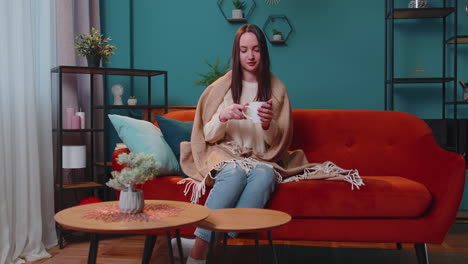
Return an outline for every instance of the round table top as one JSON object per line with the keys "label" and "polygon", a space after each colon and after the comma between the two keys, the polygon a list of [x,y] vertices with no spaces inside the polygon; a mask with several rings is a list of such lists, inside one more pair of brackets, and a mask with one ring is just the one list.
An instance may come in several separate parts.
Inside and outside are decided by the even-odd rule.
{"label": "round table top", "polygon": [[98,219],[93,219],[85,218],[84,215],[91,210],[108,205],[118,205],[119,201],[103,202],[77,206],[65,209],[57,213],[54,217],[55,221],[64,228],[78,231],[94,233],[109,233],[128,234],[153,231],[170,230],[196,223],[204,219],[209,215],[210,211],[207,207],[186,202],[159,200],[145,200],[145,205],[150,204],[167,205],[171,207],[184,209],[176,216],[172,216],[164,217],[158,220],[142,221],[130,221],[108,222]]}
{"label": "round table top", "polygon": [[212,210],[208,217],[196,224],[199,227],[209,230],[219,232],[254,232],[271,229],[285,225],[291,220],[291,216],[288,214],[280,211],[267,209],[245,208],[229,208],[227,209],[222,209]]}

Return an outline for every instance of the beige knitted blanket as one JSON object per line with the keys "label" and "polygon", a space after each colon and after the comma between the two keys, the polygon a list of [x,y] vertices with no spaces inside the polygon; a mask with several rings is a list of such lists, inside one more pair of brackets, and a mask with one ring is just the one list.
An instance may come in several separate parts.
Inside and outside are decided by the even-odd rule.
{"label": "beige knitted blanket", "polygon": [[292,116],[290,103],[286,88],[282,82],[273,75],[271,80],[272,92],[273,117],[279,130],[278,136],[271,145],[266,152],[259,153],[252,149],[244,149],[238,146],[233,142],[225,142],[218,144],[211,144],[205,141],[204,134],[204,125],[209,122],[222,102],[225,95],[230,89],[231,77],[231,71],[206,88],[201,96],[197,105],[193,128],[190,142],[182,142],[180,159],[182,169],[189,178],[182,180],[179,184],[187,183],[185,190],[185,195],[192,189],[191,201],[195,203],[205,192],[205,186],[211,186],[216,172],[223,168],[226,164],[235,162],[247,172],[260,163],[269,165],[275,169],[279,183],[310,179],[343,180],[351,183],[353,188],[365,185],[356,170],[347,170],[340,168],[331,162],[318,163],[309,163],[302,150],[288,151],[292,138]]}

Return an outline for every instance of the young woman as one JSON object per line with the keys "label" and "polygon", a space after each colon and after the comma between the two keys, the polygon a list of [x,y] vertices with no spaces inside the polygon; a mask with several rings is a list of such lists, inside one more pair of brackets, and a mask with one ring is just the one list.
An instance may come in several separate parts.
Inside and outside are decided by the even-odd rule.
{"label": "young woman", "polygon": [[[276,182],[281,182],[283,178],[295,175],[294,180],[316,178],[317,167],[311,167],[302,151],[288,152],[288,148],[291,141],[292,133],[291,108],[287,91],[283,83],[270,72],[270,63],[268,49],[265,37],[260,28],[255,25],[244,25],[236,32],[232,52],[232,70],[209,86],[203,93],[198,102],[194,125],[190,142],[182,142],[181,147],[181,167],[189,178],[186,190],[192,188],[192,202],[198,202],[199,197],[204,194],[206,185],[213,186],[205,204],[210,209],[233,208],[263,208],[267,202],[275,188]],[[195,232],[196,239],[191,241],[183,239],[184,252],[193,245],[187,263],[205,263],[211,231],[198,228]],[[255,123],[245,117],[243,113],[248,105],[255,101],[263,102],[257,113],[261,122]],[[319,177],[324,178],[345,176],[320,173]],[[231,237],[237,236],[231,233]]]}

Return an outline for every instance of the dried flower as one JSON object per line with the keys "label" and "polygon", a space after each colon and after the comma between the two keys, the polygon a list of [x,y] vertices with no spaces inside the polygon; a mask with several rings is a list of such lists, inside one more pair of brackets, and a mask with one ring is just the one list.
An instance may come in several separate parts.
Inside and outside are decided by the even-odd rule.
{"label": "dried flower", "polygon": [[156,161],[153,155],[141,153],[132,153],[126,154],[128,153],[123,153],[118,156],[117,161],[120,164],[126,164],[126,167],[119,172],[118,171],[114,171],[111,173],[113,178],[108,181],[106,185],[115,189],[123,190],[124,189],[132,189],[134,184],[142,184],[148,180],[153,179],[157,174],[160,163]]}

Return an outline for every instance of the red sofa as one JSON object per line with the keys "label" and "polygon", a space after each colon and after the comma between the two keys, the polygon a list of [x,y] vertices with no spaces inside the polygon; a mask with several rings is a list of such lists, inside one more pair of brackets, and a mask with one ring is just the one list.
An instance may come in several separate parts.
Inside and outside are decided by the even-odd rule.
{"label": "red sofa", "polygon": [[[351,185],[345,182],[318,180],[299,181],[279,185],[266,207],[289,213],[293,218],[288,225],[272,230],[274,240],[311,241],[414,243],[420,263],[426,263],[427,259],[426,243],[441,243],[454,221],[464,189],[465,175],[465,162],[462,156],[442,149],[435,142],[431,129],[419,118],[404,112],[355,110],[293,110],[294,130],[294,138],[290,149],[303,149],[310,162],[332,161],[339,166],[349,169],[358,169],[366,185],[359,189],[351,190]],[[179,176],[159,177],[145,183],[142,187],[146,199],[155,199],[189,201],[189,196],[184,196],[183,191],[185,186],[176,184],[183,178]],[[194,110],[170,112],[166,117],[184,121],[194,120]],[[114,152],[113,165],[116,170],[121,169],[115,161],[115,156],[129,149],[121,149]],[[180,230],[182,235],[193,236],[193,227]],[[204,204],[207,193],[199,203]]]}

